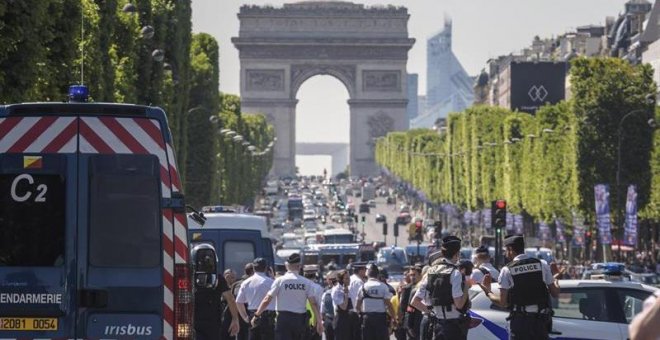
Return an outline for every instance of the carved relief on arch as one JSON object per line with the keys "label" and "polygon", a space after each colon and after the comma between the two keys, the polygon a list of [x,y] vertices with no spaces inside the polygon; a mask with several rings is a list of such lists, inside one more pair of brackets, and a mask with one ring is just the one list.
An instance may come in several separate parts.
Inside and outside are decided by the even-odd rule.
{"label": "carved relief on arch", "polygon": [[346,64],[340,64],[336,65],[330,64],[293,64],[291,67],[291,98],[295,99],[297,93],[301,85],[308,79],[316,75],[330,75],[335,77],[341,81],[347,88],[350,97],[354,97],[356,85],[356,65]]}
{"label": "carved relief on arch", "polygon": [[375,150],[376,140],[378,138],[387,135],[388,132],[394,131],[395,120],[388,114],[384,110],[380,110],[373,115],[372,115],[367,118],[367,125],[369,129],[369,139],[367,142],[367,144],[373,152]]}

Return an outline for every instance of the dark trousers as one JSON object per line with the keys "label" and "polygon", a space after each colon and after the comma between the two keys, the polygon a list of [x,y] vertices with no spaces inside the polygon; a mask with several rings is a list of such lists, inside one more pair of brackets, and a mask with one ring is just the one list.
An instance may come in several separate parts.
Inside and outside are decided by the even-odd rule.
{"label": "dark trousers", "polygon": [[430,325],[433,331],[433,340],[467,340],[468,329],[467,318],[447,319],[443,319],[431,318]]}
{"label": "dark trousers", "polygon": [[333,324],[333,318],[332,318],[328,316],[324,316],[323,322],[325,339],[328,340],[334,340],[335,336]]}
{"label": "dark trousers", "polygon": [[420,322],[418,330],[418,339],[425,340],[431,339],[430,333],[429,330],[429,319],[428,315],[423,315]]}
{"label": "dark trousers", "polygon": [[549,339],[548,330],[548,321],[549,316],[545,314],[531,313],[512,313],[510,317],[510,339],[514,340],[537,339],[542,340]]}
{"label": "dark trousers", "polygon": [[275,328],[275,340],[301,340],[306,333],[307,325],[307,317],[305,313],[300,314],[296,313],[282,311],[278,313]]}
{"label": "dark trousers", "polygon": [[[261,316],[260,323],[255,327],[249,327],[249,330],[247,332],[247,340],[270,340],[274,338],[275,320],[275,312],[271,311],[264,311]],[[251,321],[255,311],[248,311],[249,318]]]}
{"label": "dark trousers", "polygon": [[364,313],[362,317],[362,340],[378,340],[389,339],[389,326],[387,322],[387,317],[386,313],[382,312],[383,313]]}
{"label": "dark trousers", "polygon": [[206,340],[221,339],[220,326],[220,320],[216,321],[218,322],[208,321],[207,322],[197,321],[195,324],[195,331],[196,339],[201,340]]}

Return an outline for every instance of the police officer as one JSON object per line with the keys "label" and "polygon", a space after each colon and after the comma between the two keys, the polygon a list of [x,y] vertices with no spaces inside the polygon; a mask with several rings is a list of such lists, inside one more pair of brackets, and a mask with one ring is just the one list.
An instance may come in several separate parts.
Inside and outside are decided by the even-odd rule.
{"label": "police officer", "polygon": [[358,293],[357,309],[362,313],[362,340],[381,340],[389,338],[389,325],[387,322],[387,312],[391,316],[392,324],[396,323],[394,310],[390,300],[393,297],[387,285],[378,280],[379,272],[379,268],[374,264],[370,264],[367,269],[367,273],[368,279]]}
{"label": "police officer", "polygon": [[[287,270],[286,274],[275,279],[270,289],[259,306],[252,319],[253,326],[257,324],[270,303],[274,298],[276,304],[275,308],[277,312],[275,331],[275,340],[300,340],[305,333],[307,324],[306,303],[308,300],[314,310],[318,310],[318,307],[312,286],[311,281],[299,275],[301,259],[300,254],[295,253],[290,255],[285,263]],[[321,318],[317,318],[316,323],[316,329],[319,334],[323,334],[323,326]]]}
{"label": "police officer", "polygon": [[442,239],[440,253],[442,257],[435,259],[420,284],[411,304],[416,308],[424,312],[424,308],[432,307],[424,313],[428,313],[429,326],[432,331],[431,339],[435,340],[446,339],[467,339],[468,325],[467,312],[469,308],[468,287],[463,276],[457,266],[461,240],[454,236],[448,236]]}
{"label": "police officer", "polygon": [[335,339],[340,340],[356,340],[354,326],[349,311],[354,311],[352,300],[349,291],[350,279],[348,271],[344,270],[340,270],[337,274],[337,279],[338,283],[333,287],[331,294],[335,313],[334,314],[333,326],[335,333]]}
{"label": "police officer", "polygon": [[229,336],[235,336],[239,330],[238,315],[236,303],[227,282],[223,276],[218,276],[217,283],[215,287],[208,288],[204,287],[197,287],[195,291],[195,318],[194,322],[197,339],[202,340],[212,340],[224,338],[222,334],[222,321],[223,307],[222,300],[225,300],[231,316],[231,320],[228,327],[227,332]]}
{"label": "police officer", "polygon": [[[250,277],[254,274],[253,263],[251,262],[244,265],[244,273],[239,280],[238,280],[231,286],[232,294],[237,297],[241,285],[243,281]],[[247,323],[242,317],[238,319],[240,328],[235,340],[247,340],[250,326],[249,319]],[[243,311],[248,309],[247,303],[243,303]]]}
{"label": "police officer", "polygon": [[[262,258],[255,258],[252,263],[253,275],[243,280],[238,291],[236,301],[238,305],[238,311],[244,321],[249,324],[257,309],[270,289],[274,280],[266,275],[267,261]],[[274,323],[275,319],[274,304],[270,302],[261,315],[260,322],[254,327],[250,327],[247,333],[249,340],[271,340],[274,336]],[[247,313],[244,305],[247,304]]]}
{"label": "police officer", "polygon": [[546,261],[527,256],[524,252],[524,239],[522,235],[507,235],[504,241],[505,255],[511,262],[501,269],[499,279],[500,293],[498,297],[490,291],[490,277],[486,274],[483,284],[479,284],[491,301],[510,310],[509,321],[510,339],[549,339],[548,332],[551,327],[551,314],[549,294],[556,298],[559,293],[558,283]]}
{"label": "police officer", "polygon": [[[303,276],[311,281],[314,298],[317,302],[317,306],[321,306],[322,297],[323,293],[323,288],[317,283],[316,283],[318,271],[319,270],[318,265],[305,265],[303,268]],[[320,308],[317,310],[313,309],[311,305],[308,302],[307,307],[310,313],[308,324],[309,325],[307,335],[305,338],[309,340],[321,340],[321,334],[318,334],[315,329],[316,319],[320,318]]]}
{"label": "police officer", "polygon": [[337,272],[333,270],[326,274],[326,288],[322,296],[321,301],[321,311],[323,318],[324,332],[326,340],[335,340],[333,322],[335,313],[334,308],[332,297],[332,292],[333,288],[337,285]]}
{"label": "police officer", "polygon": [[483,283],[483,278],[486,274],[490,274],[492,280],[498,281],[499,275],[499,271],[491,264],[491,260],[488,248],[483,245],[476,249],[476,258],[474,263],[475,267],[470,277],[474,283]]}
{"label": "police officer", "polygon": [[367,278],[366,273],[366,262],[357,262],[352,264],[351,267],[353,271],[353,275],[350,276],[349,295],[353,308],[349,309],[349,317],[351,324],[350,328],[353,332],[353,339],[359,340],[361,336],[361,332],[360,329],[361,325],[359,313],[356,307],[358,296],[358,294]]}

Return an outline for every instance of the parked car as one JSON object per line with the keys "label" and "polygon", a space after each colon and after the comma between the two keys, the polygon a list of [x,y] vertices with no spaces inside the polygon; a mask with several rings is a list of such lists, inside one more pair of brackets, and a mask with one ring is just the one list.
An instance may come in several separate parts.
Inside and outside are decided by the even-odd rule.
{"label": "parked car", "polygon": [[[628,325],[636,314],[642,310],[643,301],[659,289],[654,287],[624,280],[615,281],[599,280],[560,280],[560,293],[558,299],[550,299],[554,311],[553,326],[550,338],[575,339],[628,339]],[[508,339],[507,322],[509,311],[492,303],[478,286],[473,286],[470,291],[472,306],[469,316],[481,322],[477,327],[470,329],[469,339]],[[491,288],[495,294],[499,294],[499,287],[496,283]]]}
{"label": "parked car", "polygon": [[386,217],[384,214],[380,214],[380,213],[376,215],[375,220],[377,222],[387,222]]}

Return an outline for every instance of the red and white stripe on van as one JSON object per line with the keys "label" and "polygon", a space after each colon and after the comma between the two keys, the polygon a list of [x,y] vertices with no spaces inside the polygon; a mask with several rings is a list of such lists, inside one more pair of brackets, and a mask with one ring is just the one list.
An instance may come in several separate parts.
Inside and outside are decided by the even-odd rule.
{"label": "red and white stripe on van", "polygon": [[[157,156],[161,166],[160,173],[162,193],[163,198],[172,198],[172,192],[178,192],[182,189],[172,146],[164,137],[171,141],[170,133],[157,119],[108,116],[86,116],[82,117],[68,116],[32,116],[30,117],[12,117],[0,118],[0,153],[66,153],[97,154],[152,154]],[[164,284],[163,305],[163,339],[191,339],[193,331],[193,304],[192,287],[188,265],[187,220],[184,213],[175,213],[172,209],[163,209],[163,280]]]}

